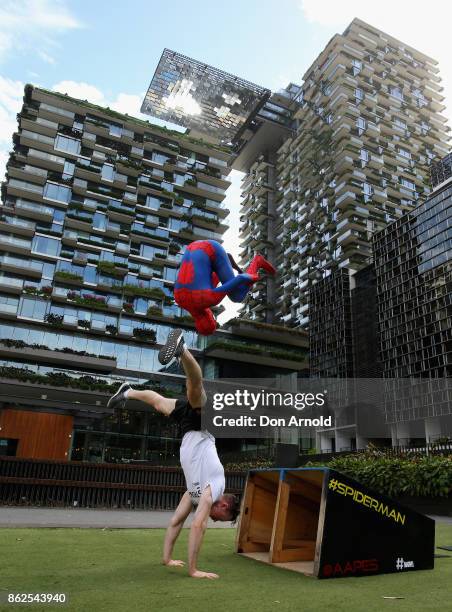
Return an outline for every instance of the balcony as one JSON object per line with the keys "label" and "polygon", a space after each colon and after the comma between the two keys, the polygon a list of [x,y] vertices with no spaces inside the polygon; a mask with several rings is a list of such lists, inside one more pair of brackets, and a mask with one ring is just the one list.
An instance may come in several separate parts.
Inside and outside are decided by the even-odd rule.
{"label": "balcony", "polygon": [[3,271],[6,271],[33,277],[40,279],[42,276],[43,264],[28,260],[15,258],[7,255],[0,256],[0,266]]}
{"label": "balcony", "polygon": [[25,236],[32,237],[35,232],[35,223],[28,221],[15,217],[5,215],[0,217],[0,231],[9,232]]}
{"label": "balcony", "polygon": [[100,356],[99,357],[76,354],[68,351],[50,349],[34,348],[29,346],[23,347],[18,344],[18,346],[6,346],[0,341],[0,358],[7,360],[23,359],[25,351],[28,358],[34,362],[59,366],[70,366],[75,368],[90,369],[103,372],[110,372],[116,369],[116,359],[111,359]]}
{"label": "balcony", "polygon": [[2,303],[0,303],[0,315],[4,318],[15,319],[17,316],[17,310],[18,304]]}
{"label": "balcony", "polygon": [[21,199],[16,199],[15,209],[18,214],[23,214],[30,218],[43,221],[50,222],[53,220],[54,211],[52,208],[36,203],[26,201]]}
{"label": "balcony", "polygon": [[25,254],[29,255],[31,251],[31,241],[4,235],[0,234],[0,250],[4,250],[20,254]]}
{"label": "balcony", "polygon": [[0,291],[16,294],[20,294],[22,291],[25,282],[21,279],[11,278],[0,276]]}

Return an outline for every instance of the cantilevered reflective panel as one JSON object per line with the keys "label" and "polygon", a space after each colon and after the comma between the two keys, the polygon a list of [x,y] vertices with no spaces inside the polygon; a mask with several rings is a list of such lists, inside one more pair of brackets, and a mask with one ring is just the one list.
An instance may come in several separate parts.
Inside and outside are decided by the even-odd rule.
{"label": "cantilevered reflective panel", "polygon": [[229,143],[251,114],[260,108],[270,95],[270,91],[257,85],[168,49],[164,49],[141,108],[142,112],[153,116],[194,130],[206,134],[222,143]]}

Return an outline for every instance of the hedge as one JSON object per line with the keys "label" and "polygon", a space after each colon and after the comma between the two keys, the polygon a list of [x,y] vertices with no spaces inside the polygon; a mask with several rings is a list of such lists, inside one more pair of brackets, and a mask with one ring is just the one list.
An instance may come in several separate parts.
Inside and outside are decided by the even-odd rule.
{"label": "hedge", "polygon": [[337,457],[323,464],[308,462],[307,466],[325,465],[349,476],[383,494],[395,497],[407,496],[418,497],[449,497],[452,493],[452,455],[446,456],[412,457],[396,457],[376,456],[369,453]]}

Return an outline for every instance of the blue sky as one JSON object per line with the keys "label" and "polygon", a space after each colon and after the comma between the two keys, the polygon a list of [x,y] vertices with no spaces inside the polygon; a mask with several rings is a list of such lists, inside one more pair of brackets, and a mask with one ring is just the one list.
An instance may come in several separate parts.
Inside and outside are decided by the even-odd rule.
{"label": "blue sky", "polygon": [[[452,5],[442,0],[378,0],[230,0],[226,2],[198,0],[185,1],[129,0],[0,0],[0,178],[3,174],[25,83],[30,82],[138,116],[141,103],[163,49],[167,47],[274,90],[294,81],[300,83],[304,72],[336,32],[342,32],[354,16],[358,17],[439,60],[447,97],[452,85],[452,56],[449,43],[452,18]],[[227,237],[229,249],[237,255],[238,245],[239,176],[233,176],[234,182],[226,199],[232,212],[230,220],[232,228]]]}

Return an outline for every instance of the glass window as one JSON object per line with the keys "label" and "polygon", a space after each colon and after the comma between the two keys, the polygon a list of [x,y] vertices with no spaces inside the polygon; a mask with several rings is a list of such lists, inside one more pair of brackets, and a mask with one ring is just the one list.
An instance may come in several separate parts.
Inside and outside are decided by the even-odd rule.
{"label": "glass window", "polygon": [[81,146],[81,142],[79,140],[58,134],[57,135],[55,141],[54,148],[58,150],[77,155],[80,153]]}
{"label": "glass window", "polygon": [[19,315],[25,317],[41,321],[43,321],[46,313],[47,302],[43,300],[38,300],[33,298],[23,297],[21,301],[19,309]]}
{"label": "glass window", "polygon": [[68,187],[53,183],[47,182],[44,189],[43,197],[54,200],[67,203],[71,200],[72,190]]}
{"label": "glass window", "polygon": [[402,129],[407,129],[407,123],[402,120],[398,118],[395,118],[394,121],[394,125]]}
{"label": "glass window", "polygon": [[93,266],[87,266],[84,271],[84,281],[90,283],[95,283],[96,281],[97,275],[97,271],[95,267]]}
{"label": "glass window", "polygon": [[355,59],[353,59],[352,62],[352,67],[353,75],[355,75],[359,74],[362,68],[362,64],[359,60]]}
{"label": "glass window", "polygon": [[75,169],[75,163],[66,160],[64,166],[63,174],[64,178],[72,177],[74,173]]}
{"label": "glass window", "polygon": [[183,224],[183,222],[179,219],[174,218],[170,218],[169,221],[169,229],[175,231],[179,231],[181,228]]}
{"label": "glass window", "polygon": [[358,103],[363,100],[364,96],[363,90],[359,88],[356,88],[355,91],[355,98],[357,103]]}
{"label": "glass window", "polygon": [[107,225],[106,215],[103,213],[96,212],[94,215],[93,220],[93,228],[101,230],[105,230]]}
{"label": "glass window", "polygon": [[55,209],[53,215],[53,221],[57,223],[62,224],[64,221],[65,217],[65,213],[63,210]]}
{"label": "glass window", "polygon": [[391,95],[395,97],[400,100],[404,100],[402,99],[404,98],[402,90],[398,87],[390,87],[389,90]]}
{"label": "glass window", "polygon": [[60,248],[60,241],[57,239],[37,235],[33,238],[32,247],[32,251],[36,253],[45,254],[47,255],[58,256]]}
{"label": "glass window", "polygon": [[167,280],[175,282],[177,274],[177,269],[175,268],[167,268],[167,266],[164,270],[164,278]]}
{"label": "glass window", "polygon": [[16,314],[17,310],[19,299],[14,297],[9,297],[4,295],[0,295],[0,311],[6,313],[11,313]]}
{"label": "glass window", "polygon": [[363,149],[361,149],[360,154],[360,159],[365,162],[367,162],[369,159],[369,153],[367,150]]}
{"label": "glass window", "polygon": [[356,120],[356,125],[359,134],[362,134],[366,128],[366,122],[362,117],[358,117]]}
{"label": "glass window", "polygon": [[109,181],[113,181],[115,173],[114,166],[109,164],[104,164],[102,167],[102,179]]}
{"label": "glass window", "polygon": [[118,125],[110,124],[109,134],[114,136],[121,137],[122,135],[122,126]]}

